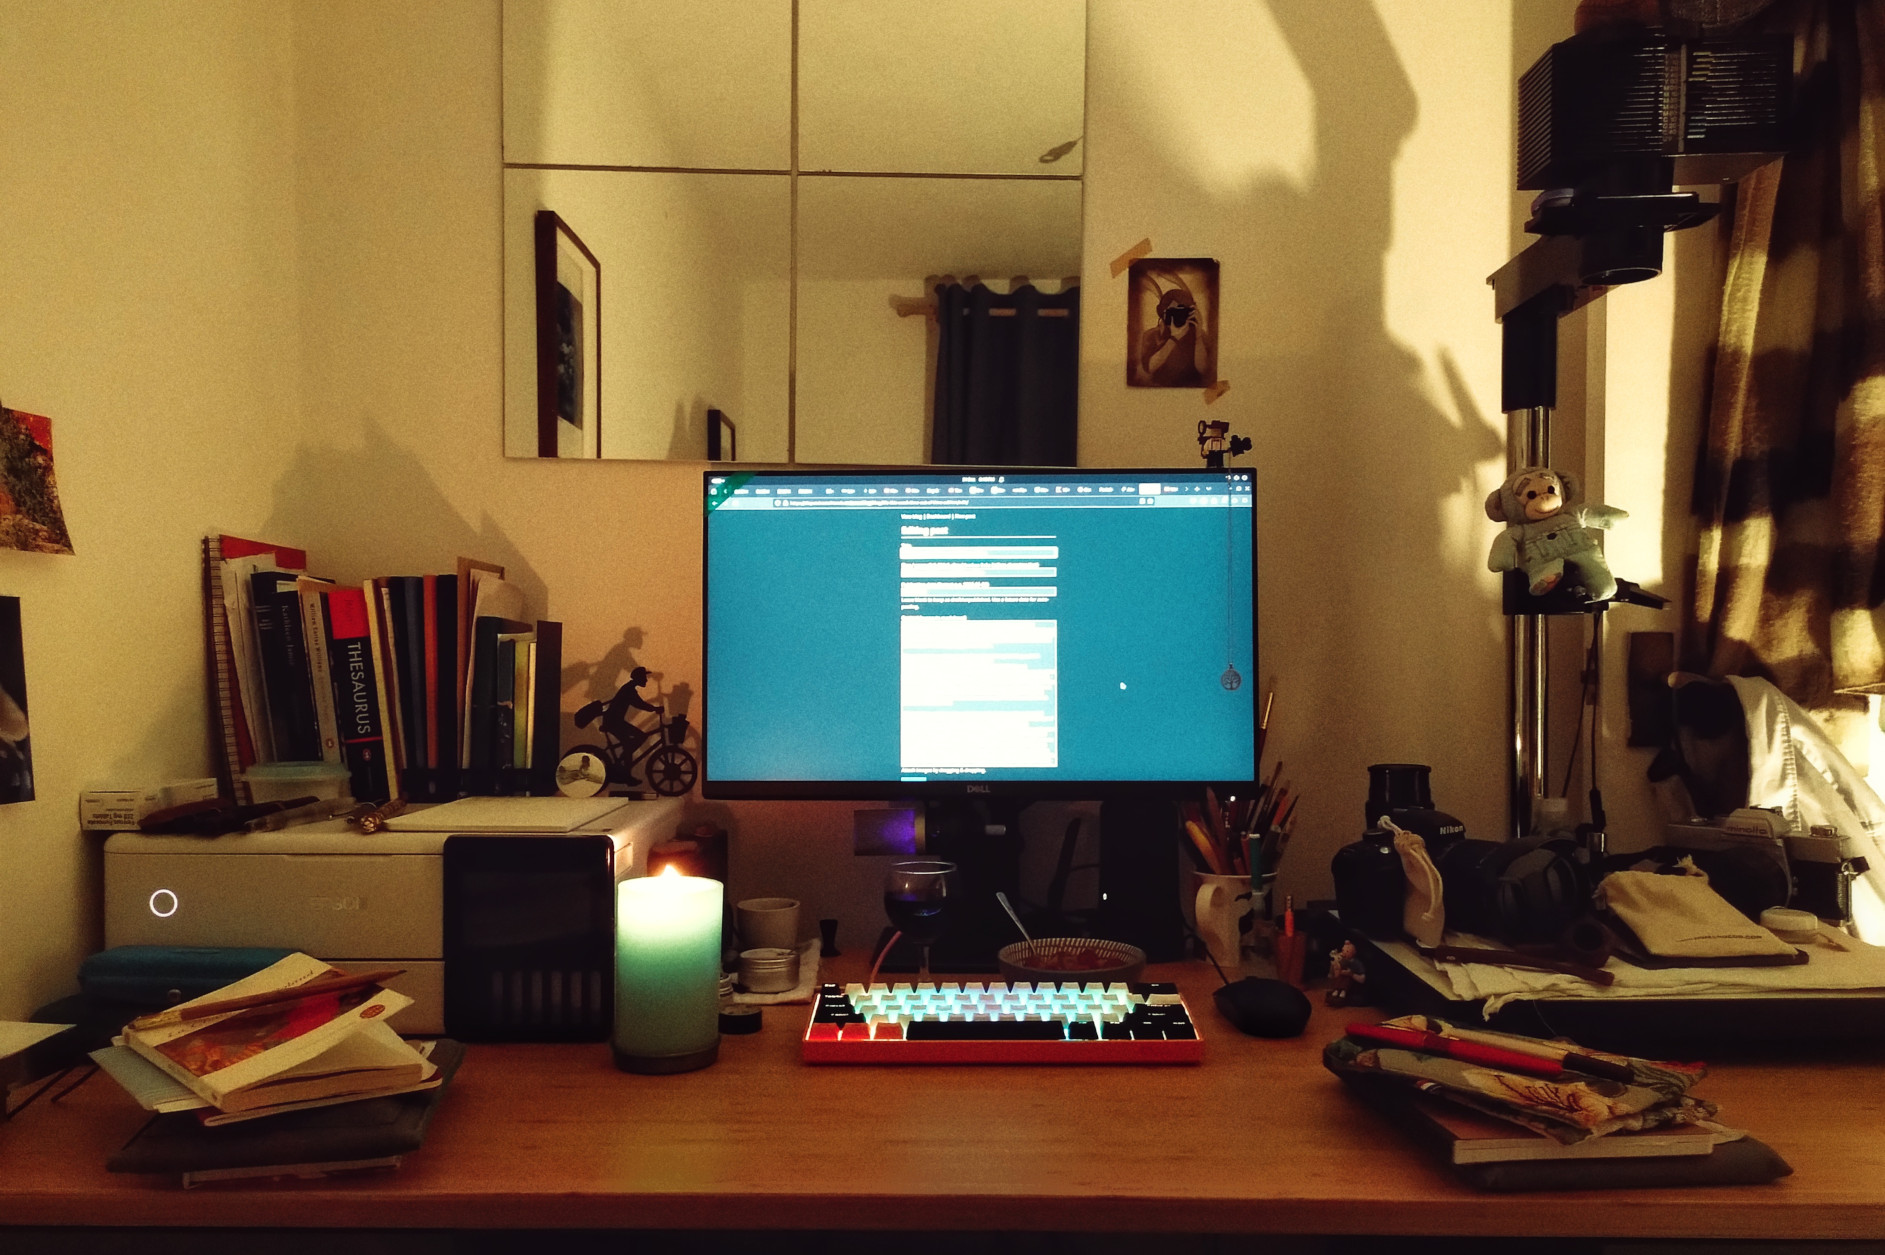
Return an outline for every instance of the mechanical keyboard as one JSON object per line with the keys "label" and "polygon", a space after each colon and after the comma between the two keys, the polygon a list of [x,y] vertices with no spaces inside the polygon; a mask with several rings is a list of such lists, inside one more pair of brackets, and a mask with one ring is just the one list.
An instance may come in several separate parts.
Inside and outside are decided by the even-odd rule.
{"label": "mechanical keyboard", "polygon": [[1177,986],[1168,983],[1102,984],[1071,982],[1004,984],[827,984],[820,987],[801,1047],[807,1063],[1197,1063],[1202,1058],[1202,1042]]}

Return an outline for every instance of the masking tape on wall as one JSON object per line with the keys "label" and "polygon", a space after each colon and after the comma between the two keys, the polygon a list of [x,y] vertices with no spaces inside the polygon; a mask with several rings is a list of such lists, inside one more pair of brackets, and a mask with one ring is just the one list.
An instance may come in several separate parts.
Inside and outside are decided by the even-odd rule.
{"label": "masking tape on wall", "polygon": [[1128,269],[1133,262],[1150,255],[1152,251],[1152,242],[1148,236],[1124,252],[1111,263],[1111,276],[1116,279]]}

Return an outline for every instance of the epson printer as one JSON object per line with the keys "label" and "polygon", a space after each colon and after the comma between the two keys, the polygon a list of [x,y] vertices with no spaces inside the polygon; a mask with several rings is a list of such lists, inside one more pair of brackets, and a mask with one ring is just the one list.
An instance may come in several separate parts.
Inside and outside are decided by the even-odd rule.
{"label": "epson printer", "polygon": [[[401,814],[383,831],[367,836],[334,819],[271,832],[214,837],[115,834],[104,844],[105,945],[280,947],[297,949],[340,966],[402,967],[405,974],[386,983],[415,1000],[395,1026],[408,1035],[445,1032],[447,919],[456,916],[465,930],[489,913],[448,902],[445,843],[456,834],[505,837],[510,875],[538,917],[572,917],[595,897],[595,888],[567,874],[567,838],[607,838],[613,847],[613,881],[642,875],[650,846],[673,835],[681,813],[680,799],[471,798]],[[567,997],[560,974],[518,973],[521,1000]],[[569,910],[558,910],[554,896],[569,895]]]}

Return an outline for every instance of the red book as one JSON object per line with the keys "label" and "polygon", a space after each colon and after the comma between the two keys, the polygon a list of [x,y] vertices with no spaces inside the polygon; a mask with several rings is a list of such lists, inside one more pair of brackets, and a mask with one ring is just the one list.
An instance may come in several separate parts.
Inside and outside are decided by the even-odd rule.
{"label": "red book", "polygon": [[359,588],[337,587],[327,593],[330,647],[330,669],[336,694],[336,713],[344,760],[348,764],[355,799],[365,801],[383,801],[391,797],[391,782],[385,745],[377,673],[365,593]]}
{"label": "red book", "polygon": [[426,767],[436,769],[441,765],[438,735],[439,684],[437,576],[428,573],[422,577],[424,675],[423,679],[425,708],[429,717],[425,720],[426,734]]}

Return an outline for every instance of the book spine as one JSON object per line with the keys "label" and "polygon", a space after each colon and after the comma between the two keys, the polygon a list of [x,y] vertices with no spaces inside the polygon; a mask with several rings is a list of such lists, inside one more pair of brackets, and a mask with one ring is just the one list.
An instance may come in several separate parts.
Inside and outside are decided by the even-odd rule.
{"label": "book spine", "polygon": [[422,611],[421,643],[426,727],[425,762],[429,770],[436,771],[440,765],[440,728],[437,716],[439,706],[438,595],[438,576],[429,574],[422,577],[421,589]]}
{"label": "book spine", "polygon": [[[395,590],[394,609],[400,616],[394,638],[404,664],[402,704],[408,755],[406,762],[422,772],[422,784],[430,782],[423,773],[432,765],[427,753],[430,725],[425,667],[425,629],[424,584],[422,577],[397,577],[393,584]],[[415,791],[409,786],[409,796],[428,797],[425,787]]]}
{"label": "book spine", "polygon": [[228,635],[227,613],[221,578],[222,560],[221,536],[211,535],[203,540],[203,580],[211,699],[218,718],[218,743],[221,753],[219,780],[224,792],[243,804],[247,803],[246,783],[241,776],[243,766],[238,734],[239,705],[234,690],[234,670]]}
{"label": "book spine", "polygon": [[460,748],[458,700],[462,678],[457,641],[457,576],[442,573],[436,579],[436,641],[438,689],[435,716],[438,728],[439,767],[445,778],[444,797],[456,797]]}
{"label": "book spine", "polygon": [[400,739],[397,726],[398,709],[392,693],[397,677],[393,674],[384,636],[385,591],[377,580],[368,580],[363,585],[362,591],[366,606],[366,620],[376,681],[376,693],[381,714],[381,731],[390,797],[404,797],[401,778]]}
{"label": "book spine", "polygon": [[296,581],[296,592],[309,670],[311,696],[320,746],[320,756],[323,761],[339,763],[345,760],[340,744],[336,690],[333,679],[331,642],[327,634],[327,618],[324,601],[329,585],[311,578]]}
{"label": "book spine", "polygon": [[481,776],[494,768],[493,747],[495,739],[494,672],[497,666],[497,640],[501,619],[482,617],[475,622],[473,637],[473,660],[471,668],[467,728],[469,750],[467,767]]}
{"label": "book spine", "polygon": [[260,660],[277,757],[289,761],[308,761],[321,757],[318,730],[312,702],[309,665],[301,625],[299,601],[293,589],[294,577],[285,572],[257,572],[251,579]]}
{"label": "book spine", "polygon": [[536,626],[536,647],[532,710],[532,746],[529,764],[530,780],[529,791],[542,797],[556,794],[555,770],[561,754],[562,623],[554,621],[537,621]]}
{"label": "book spine", "polygon": [[350,773],[353,796],[362,801],[383,801],[391,797],[367,605],[361,589],[337,588],[326,595],[331,671],[335,681],[342,750]]}
{"label": "book spine", "polygon": [[535,643],[533,634],[530,638],[517,640],[514,660],[515,670],[513,689],[513,753],[510,766],[521,770],[529,766],[534,707],[532,699],[532,686],[534,682]]}
{"label": "book spine", "polygon": [[248,730],[249,746],[243,764],[244,770],[253,763],[277,761],[272,739],[272,725],[267,706],[260,665],[251,584],[245,576],[253,573],[255,562],[251,559],[225,560],[222,576],[232,657],[236,676],[236,692]]}
{"label": "book spine", "polygon": [[493,672],[494,733],[491,758],[494,767],[505,768],[513,765],[513,745],[515,734],[515,692],[517,640],[515,633],[503,633],[498,636],[497,651]]}
{"label": "book spine", "polygon": [[295,759],[302,761],[315,761],[324,758],[322,741],[312,687],[312,666],[308,642],[303,630],[299,597],[293,586],[292,577],[278,581],[274,599],[284,647],[286,670],[283,703],[287,708]]}

